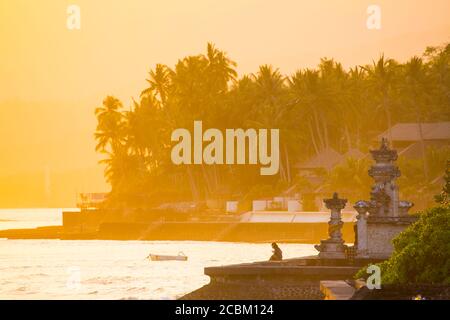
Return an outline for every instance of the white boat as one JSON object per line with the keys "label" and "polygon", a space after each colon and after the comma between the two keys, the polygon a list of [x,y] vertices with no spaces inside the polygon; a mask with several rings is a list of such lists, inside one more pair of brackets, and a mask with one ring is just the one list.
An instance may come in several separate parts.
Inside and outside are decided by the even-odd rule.
{"label": "white boat", "polygon": [[188,258],[183,252],[179,252],[178,255],[174,256],[168,255],[163,255],[151,254],[147,257],[149,258],[153,261],[169,261],[173,260],[182,261],[187,261],[188,259]]}

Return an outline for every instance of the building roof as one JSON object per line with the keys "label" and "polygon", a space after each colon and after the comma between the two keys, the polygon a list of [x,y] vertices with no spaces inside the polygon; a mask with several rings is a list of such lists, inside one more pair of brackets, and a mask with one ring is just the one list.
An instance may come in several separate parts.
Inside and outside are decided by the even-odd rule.
{"label": "building roof", "polygon": [[332,148],[330,147],[325,149],[315,156],[309,159],[302,163],[296,165],[295,167],[299,169],[314,169],[323,168],[327,170],[331,170],[335,166],[343,160],[343,156]]}
{"label": "building roof", "polygon": [[[420,141],[420,136],[419,123],[398,123],[391,128],[390,136],[392,141]],[[437,122],[433,123],[421,123],[423,136],[424,140],[450,140],[450,122]],[[381,134],[374,138],[379,141],[383,138],[389,138],[389,129]]]}
{"label": "building roof", "polygon": [[358,160],[360,160],[367,157],[368,155],[369,154],[365,154],[358,149],[354,148],[351,149],[345,153],[343,157],[343,162],[345,159],[352,158]]}

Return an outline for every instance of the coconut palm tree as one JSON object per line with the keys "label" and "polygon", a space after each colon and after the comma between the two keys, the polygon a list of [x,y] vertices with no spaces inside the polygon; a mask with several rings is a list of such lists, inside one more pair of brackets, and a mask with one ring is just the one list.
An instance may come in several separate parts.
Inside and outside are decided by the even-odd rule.
{"label": "coconut palm tree", "polygon": [[[122,104],[116,97],[108,96],[104,99],[102,107],[96,108],[95,112],[98,122],[95,134],[95,139],[97,140],[96,151],[104,153],[108,152],[113,152],[121,146],[125,139],[124,128],[124,117],[121,112]],[[108,144],[110,148],[108,150]]]}
{"label": "coconut palm tree", "polygon": [[208,63],[207,70],[209,79],[210,89],[214,92],[222,91],[221,92],[227,91],[229,81],[236,79],[237,73],[235,69],[237,65],[234,61],[227,57],[226,53],[215,48],[214,44],[208,42],[207,47],[206,59]]}
{"label": "coconut palm tree", "polygon": [[[439,47],[428,47],[424,55],[428,62],[427,64],[430,69],[430,79],[433,83],[430,94],[433,98],[432,103],[433,108],[431,109],[429,114],[434,117],[441,118],[449,112],[450,108],[450,43],[445,46]],[[443,119],[448,120],[448,116]]]}
{"label": "coconut palm tree", "polygon": [[128,193],[138,192],[145,181],[145,177],[147,173],[143,159],[139,156],[130,154],[125,146],[121,146],[112,153],[108,152],[108,157],[100,161],[100,163],[105,165],[105,179],[111,184],[112,192],[121,192],[125,191]]}
{"label": "coconut palm tree", "polygon": [[361,150],[361,144],[363,139],[366,140],[362,136],[367,130],[372,119],[370,110],[367,106],[368,97],[366,88],[367,76],[366,71],[362,68],[357,66],[349,69],[348,87],[350,98],[348,102],[349,109],[348,111],[349,115],[345,122],[350,125],[351,133],[357,148]]}
{"label": "coconut palm tree", "polygon": [[[427,49],[424,60],[413,58],[408,63],[399,65],[393,60],[382,57],[370,65],[346,70],[334,59],[322,59],[317,68],[298,71],[287,79],[278,69],[263,64],[256,73],[237,78],[236,63],[210,42],[204,53],[180,59],[172,69],[159,63],[149,72],[148,83],[139,100],[133,101],[130,110],[124,111],[121,102],[113,97],[107,97],[96,111],[98,122],[95,134],[97,150],[109,156],[102,162],[107,165],[106,176],[113,186],[116,194],[134,192],[158,197],[167,192],[168,198],[175,193],[182,197],[191,195],[195,200],[224,194],[242,196],[253,190],[267,185],[272,192],[278,186],[286,187],[296,181],[295,175],[290,172],[292,159],[303,160],[331,146],[341,153],[356,146],[362,151],[367,150],[375,137],[388,126],[390,130],[395,121],[403,122],[416,121],[420,124],[425,121],[448,121],[450,117],[450,46]],[[256,166],[230,166],[224,165],[174,166],[170,160],[170,132],[177,128],[191,128],[194,120],[202,120],[204,128],[280,128],[280,175],[261,177]],[[366,185],[356,180],[358,176],[367,177],[362,163],[349,161],[329,177],[335,185],[344,183],[342,188],[346,189],[349,181],[354,181],[356,186]],[[433,162],[429,156],[424,168],[420,170],[422,163],[412,166],[410,172],[417,175],[416,179],[406,179],[414,182],[408,192],[418,189],[416,182],[434,179]],[[427,170],[430,179],[422,178]],[[382,127],[378,122],[381,113]]]}
{"label": "coconut palm tree", "polygon": [[328,191],[339,190],[344,196],[349,197],[353,202],[363,198],[367,192],[367,186],[371,184],[371,180],[367,173],[370,166],[370,162],[367,158],[361,159],[347,158],[344,162],[334,168],[328,173],[327,173],[324,185]]}
{"label": "coconut palm tree", "polygon": [[254,102],[253,109],[246,122],[247,127],[262,128],[275,128],[280,129],[280,134],[282,137],[280,141],[280,175],[281,179],[289,184],[292,178],[288,150],[291,147],[288,141],[292,141],[293,125],[292,117],[289,116],[295,104],[290,103],[288,95],[288,88],[286,84],[286,79],[278,70],[269,65],[262,65],[257,73],[252,75],[255,87],[254,95]]}
{"label": "coconut palm tree", "polygon": [[172,75],[173,77],[173,72],[168,66],[161,64],[157,64],[154,70],[150,70],[149,75],[149,79],[145,79],[149,83],[149,87],[145,89],[141,92],[141,97],[145,95],[153,94],[159,98],[162,105],[164,106],[166,102],[171,83]]}
{"label": "coconut palm tree", "polygon": [[322,120],[325,116],[323,107],[329,99],[330,93],[327,87],[323,86],[319,71],[315,70],[307,69],[304,71],[298,70],[293,76],[289,78],[289,83],[290,91],[294,101],[296,101],[298,112],[298,117],[297,121],[308,127],[310,134],[310,138],[316,154],[317,154],[328,147],[327,143],[328,139],[326,136],[327,133],[325,129]]}
{"label": "coconut palm tree", "polygon": [[423,161],[423,166],[424,176],[427,181],[429,177],[424,138],[422,122],[423,122],[424,107],[425,107],[427,99],[427,89],[429,81],[429,77],[427,75],[427,71],[422,59],[415,56],[408,61],[404,66],[404,80],[401,87],[402,87],[404,94],[403,100],[408,104],[415,113],[416,121],[418,124],[418,129],[420,140],[421,149]]}
{"label": "coconut palm tree", "polygon": [[392,59],[386,59],[383,54],[376,63],[374,60],[371,65],[361,67],[368,73],[368,83],[374,97],[378,97],[380,101],[378,107],[385,111],[389,140],[392,140],[391,133],[392,123],[391,96],[395,81],[397,63]]}
{"label": "coconut palm tree", "polygon": [[127,133],[127,143],[132,153],[140,156],[144,159],[149,171],[151,171],[157,168],[162,158],[162,154],[167,148],[168,143],[163,143],[165,133],[168,137],[167,128],[162,111],[156,98],[152,95],[148,95],[141,98],[140,104],[133,100],[133,107],[132,111],[126,113]]}

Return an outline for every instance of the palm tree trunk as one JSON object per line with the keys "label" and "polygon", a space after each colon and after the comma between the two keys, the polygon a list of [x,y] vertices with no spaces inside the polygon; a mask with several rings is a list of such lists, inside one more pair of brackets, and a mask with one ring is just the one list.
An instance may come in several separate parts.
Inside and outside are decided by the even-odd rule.
{"label": "palm tree trunk", "polygon": [[286,172],[288,185],[292,184],[291,183],[291,174],[290,169],[289,156],[286,144],[283,144],[283,147],[286,160]]}
{"label": "palm tree trunk", "polygon": [[280,166],[279,171],[280,177],[282,181],[286,181],[285,169],[284,166],[283,159],[283,155],[281,155],[280,160],[280,164],[279,164]]}
{"label": "palm tree trunk", "polygon": [[207,194],[210,195],[212,194],[212,189],[209,177],[208,170],[206,169],[204,164],[201,165],[201,166],[203,178],[204,179],[206,188],[205,189],[207,190]]}
{"label": "palm tree trunk", "polygon": [[320,123],[318,117],[317,111],[313,105],[313,115],[315,123],[316,130],[318,135],[320,145],[319,150],[323,150],[325,146],[324,141],[322,137],[321,131],[320,128]]}
{"label": "palm tree trunk", "polygon": [[329,138],[327,122],[325,117],[323,113],[321,113],[321,117],[323,130],[324,134],[325,148],[327,149],[329,146]]}
{"label": "palm tree trunk", "polygon": [[316,154],[317,155],[319,154],[319,150],[314,133],[313,128],[311,124],[312,123],[308,121],[308,127],[310,132],[311,138],[312,143]]}
{"label": "palm tree trunk", "polygon": [[425,146],[425,142],[422,125],[421,118],[419,110],[417,106],[417,98],[415,98],[414,103],[414,107],[416,111],[416,117],[418,125],[420,142],[422,156],[423,162],[423,168],[424,176],[427,183],[429,179],[428,163],[427,163]]}
{"label": "palm tree trunk", "polygon": [[348,150],[351,150],[352,147],[350,135],[348,127],[348,125],[345,125],[344,128],[347,142],[348,148]]}
{"label": "palm tree trunk", "polygon": [[383,107],[385,111],[386,115],[387,122],[388,128],[388,138],[390,143],[392,143],[392,122],[392,118],[389,106],[388,100],[387,93],[385,93],[383,99]]}
{"label": "palm tree trunk", "polygon": [[187,170],[188,177],[192,195],[194,202],[198,202],[199,200],[199,195],[198,190],[196,184],[195,178],[192,171],[191,166],[186,166]]}

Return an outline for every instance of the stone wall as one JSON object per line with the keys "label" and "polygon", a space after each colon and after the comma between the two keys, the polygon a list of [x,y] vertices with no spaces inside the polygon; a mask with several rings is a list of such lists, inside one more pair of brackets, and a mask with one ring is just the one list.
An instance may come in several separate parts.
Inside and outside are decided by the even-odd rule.
{"label": "stone wall", "polygon": [[211,267],[205,268],[205,274],[210,277],[210,283],[180,298],[190,300],[225,300],[229,299],[246,300],[250,299],[263,300],[323,300],[325,296],[320,289],[320,280],[343,280],[351,278],[363,265],[367,265],[368,260],[355,261],[350,266],[348,260],[320,259],[316,256],[286,260],[278,262],[259,262],[219,267]]}
{"label": "stone wall", "polygon": [[373,224],[369,224],[367,229],[368,241],[368,253],[370,257],[384,258],[388,258],[393,251],[392,239],[396,237],[399,233],[403,231],[405,227],[401,225]]}
{"label": "stone wall", "polygon": [[319,282],[305,282],[301,284],[298,283],[293,285],[285,284],[272,284],[268,283],[264,284],[259,284],[255,282],[251,284],[247,283],[235,283],[233,284],[229,283],[225,284],[211,283],[181,297],[180,300],[323,300],[324,296],[320,290]]}
{"label": "stone wall", "polygon": [[367,238],[368,254],[371,258],[384,259],[389,258],[393,251],[393,246],[392,241],[396,236],[407,228],[415,219],[413,216],[408,218],[403,218],[403,220],[398,220],[392,219],[392,221],[387,220],[383,221],[372,221],[369,219],[367,226]]}

